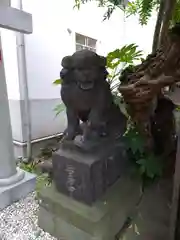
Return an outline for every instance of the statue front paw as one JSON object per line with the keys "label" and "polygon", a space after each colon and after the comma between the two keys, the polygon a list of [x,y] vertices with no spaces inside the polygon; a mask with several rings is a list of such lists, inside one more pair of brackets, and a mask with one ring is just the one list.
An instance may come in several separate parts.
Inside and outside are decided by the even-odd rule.
{"label": "statue front paw", "polygon": [[73,129],[68,129],[68,128],[64,131],[64,135],[63,140],[74,140],[75,136],[76,138],[77,132],[77,131]]}

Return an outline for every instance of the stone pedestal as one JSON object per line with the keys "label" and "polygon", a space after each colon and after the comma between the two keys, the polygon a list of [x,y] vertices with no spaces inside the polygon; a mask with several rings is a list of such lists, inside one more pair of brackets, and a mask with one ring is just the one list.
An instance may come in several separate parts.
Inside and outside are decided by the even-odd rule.
{"label": "stone pedestal", "polygon": [[123,226],[128,217],[131,216],[140,197],[140,183],[134,179],[131,179],[127,177],[123,177],[112,186],[111,186],[103,197],[91,206],[79,202],[58,192],[53,186],[46,188],[39,193],[39,201],[40,205],[39,218],[39,226],[47,232],[59,239],[68,240],[114,240],[116,235]]}
{"label": "stone pedestal", "polygon": [[98,143],[97,147],[83,149],[72,142],[63,142],[57,152],[53,156],[53,185],[43,190],[39,194],[39,201],[40,205],[39,218],[39,226],[43,229],[59,239],[70,240],[113,240],[125,223],[128,217],[131,216],[140,197],[140,186],[139,182],[126,177],[127,169],[129,165],[124,144],[121,138],[114,140],[109,140]]}
{"label": "stone pedestal", "polygon": [[[36,183],[36,177],[35,175],[24,171],[19,169],[17,169],[16,177],[17,175],[21,176],[21,178],[15,181],[13,181],[9,182],[9,180],[14,178],[14,180],[15,180],[14,176],[10,178],[7,178],[7,180],[8,184],[2,185],[0,185],[0,210],[1,210],[14,202],[19,200],[22,198],[26,197],[28,193],[34,191]],[[2,179],[0,179],[0,184],[2,184]]]}
{"label": "stone pedestal", "polygon": [[53,156],[53,177],[55,185],[58,191],[65,194],[70,197],[90,205],[102,196],[110,186],[112,186],[125,171],[128,164],[125,147],[121,139],[116,140],[112,141],[111,140],[103,141],[97,147],[92,150],[88,151],[86,150],[84,151],[73,144],[73,142],[61,144],[60,148]]}

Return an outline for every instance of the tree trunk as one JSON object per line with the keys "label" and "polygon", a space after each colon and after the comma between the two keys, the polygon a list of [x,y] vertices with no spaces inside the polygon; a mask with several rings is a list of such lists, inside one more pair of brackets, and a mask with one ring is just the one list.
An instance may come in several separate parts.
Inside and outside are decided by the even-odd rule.
{"label": "tree trunk", "polygon": [[[178,24],[174,28],[174,33],[177,37],[171,38],[171,33],[169,30],[167,37],[169,44],[165,44],[162,49],[156,51],[156,53],[148,56],[146,60],[142,62],[142,64],[136,67],[134,73],[126,73],[126,83],[120,86],[119,89],[128,108],[128,112],[133,122],[138,126],[140,131],[146,139],[146,145],[150,151],[153,151],[159,155],[163,154],[163,158],[168,158],[172,151],[174,151],[174,129],[173,112],[174,104],[163,97],[162,90],[165,86],[169,86],[180,80],[180,38]],[[154,148],[158,146],[158,150]],[[157,99],[157,104],[155,100],[155,99]]]}
{"label": "tree trunk", "polygon": [[159,10],[157,19],[156,24],[154,35],[153,41],[152,52],[153,53],[155,53],[158,47],[159,47],[160,41],[160,36],[162,24],[164,14],[165,6],[165,1],[163,0],[161,0]]}
{"label": "tree trunk", "polygon": [[165,4],[165,8],[162,24],[162,28],[160,34],[160,45],[164,45],[166,42],[166,38],[170,24],[170,20],[172,19],[173,10],[174,10],[176,4],[176,0],[166,0]]}

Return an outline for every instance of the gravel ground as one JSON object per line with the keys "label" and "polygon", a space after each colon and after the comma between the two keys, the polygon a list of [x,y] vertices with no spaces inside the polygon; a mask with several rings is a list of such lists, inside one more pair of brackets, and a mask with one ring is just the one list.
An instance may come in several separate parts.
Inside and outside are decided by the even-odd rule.
{"label": "gravel ground", "polygon": [[0,212],[0,240],[52,240],[56,240],[56,239],[52,237],[47,233],[46,233],[41,229],[38,227],[37,223],[37,219],[38,203],[36,199],[35,201],[35,193],[33,193],[29,195],[24,199],[18,202],[17,202]]}

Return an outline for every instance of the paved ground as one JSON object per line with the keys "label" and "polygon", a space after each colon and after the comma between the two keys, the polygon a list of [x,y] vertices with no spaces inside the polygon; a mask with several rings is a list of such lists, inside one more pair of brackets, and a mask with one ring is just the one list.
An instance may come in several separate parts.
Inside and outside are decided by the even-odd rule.
{"label": "paved ground", "polygon": [[18,202],[17,202],[6,208],[2,211],[0,211],[0,240],[55,240],[55,239],[38,227],[37,222],[38,218],[37,217],[37,212],[39,207],[38,204],[37,200],[35,198],[35,193],[32,193],[25,198]]}
{"label": "paved ground", "polygon": [[121,236],[120,240],[169,240],[169,224],[170,216],[171,198],[171,194],[172,188],[171,180],[161,180],[159,183],[152,186],[146,190],[143,198],[138,210],[137,214],[133,220],[130,226]]}

